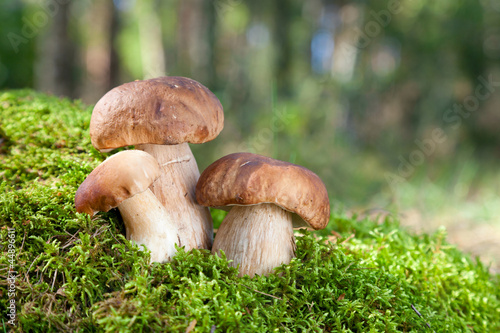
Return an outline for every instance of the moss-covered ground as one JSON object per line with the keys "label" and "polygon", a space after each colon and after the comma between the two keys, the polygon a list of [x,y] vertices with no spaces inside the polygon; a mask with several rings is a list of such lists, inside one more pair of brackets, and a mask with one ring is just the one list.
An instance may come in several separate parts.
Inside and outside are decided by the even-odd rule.
{"label": "moss-covered ground", "polygon": [[[500,332],[500,279],[488,273],[488,269],[447,243],[445,229],[431,235],[413,235],[400,228],[397,221],[388,219],[382,222],[353,218],[334,210],[328,229],[322,232],[300,232],[297,236],[297,258],[267,277],[238,278],[235,269],[229,268],[225,259],[197,249],[186,254],[182,249],[171,263],[148,265],[149,256],[124,238],[124,227],[116,210],[90,217],[74,212],[73,199],[76,189],[89,173],[106,157],[92,148],[88,134],[91,108],[80,103],[28,91],[0,92],[0,300],[0,331],[39,332],[145,332],[154,331],[191,332],[267,332],[271,331],[384,332]],[[212,211],[217,226],[224,213]]]}

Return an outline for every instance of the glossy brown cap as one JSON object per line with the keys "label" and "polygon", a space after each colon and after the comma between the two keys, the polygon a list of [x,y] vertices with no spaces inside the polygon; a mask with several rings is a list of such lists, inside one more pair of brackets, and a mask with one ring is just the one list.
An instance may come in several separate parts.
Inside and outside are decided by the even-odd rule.
{"label": "glossy brown cap", "polygon": [[180,77],[160,77],[152,79],[126,83],[115,88],[108,92],[98,101],[93,110],[90,125],[90,135],[93,146],[100,150],[109,150],[130,145],[149,144],[161,144],[170,145],[184,143],[202,143],[212,140],[217,137],[223,127],[224,118],[222,105],[216,96],[207,88],[198,82],[188,78]]}
{"label": "glossy brown cap", "polygon": [[126,150],[111,156],[103,162],[91,172],[77,190],[75,196],[75,204],[77,212],[81,213],[83,212],[92,216],[99,211],[106,212],[113,208],[117,207],[123,201],[137,194],[145,191],[160,175],[160,166],[154,157],[145,152],[137,150]]}
{"label": "glossy brown cap", "polygon": [[263,156],[249,153],[235,153],[226,156],[214,162],[200,176],[196,189],[196,199],[200,205],[214,207],[254,205],[264,203],[273,203],[288,211],[297,214],[300,219],[294,218],[294,226],[309,226],[316,230],[325,228],[329,221],[330,207],[328,195],[325,185],[317,175],[304,167]]}

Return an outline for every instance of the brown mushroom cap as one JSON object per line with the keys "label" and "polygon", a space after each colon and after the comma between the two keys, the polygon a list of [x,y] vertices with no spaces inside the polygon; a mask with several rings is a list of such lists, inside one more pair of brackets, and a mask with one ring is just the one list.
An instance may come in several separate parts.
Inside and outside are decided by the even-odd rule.
{"label": "brown mushroom cap", "polygon": [[222,131],[224,118],[222,105],[215,95],[206,87],[194,80],[182,77],[160,77],[152,79],[126,83],[115,88],[108,92],[98,101],[93,110],[90,125],[90,134],[92,143],[98,150],[111,149],[130,145],[147,144],[162,144],[169,145],[183,143],[203,143],[214,139]]}
{"label": "brown mushroom cap", "polygon": [[329,221],[330,207],[328,195],[325,185],[317,175],[304,167],[255,154],[247,153],[235,153],[226,156],[214,162],[200,176],[196,189],[196,198],[199,204],[204,206],[219,207],[235,205],[254,205],[264,203],[273,203],[288,211],[297,214],[306,224],[316,230],[325,228]]}
{"label": "brown mushroom cap", "polygon": [[75,196],[75,204],[77,212],[84,212],[92,216],[99,211],[106,212],[116,207],[125,200],[137,194],[145,191],[160,175],[160,167],[156,159],[149,154],[145,152],[137,150],[126,150],[111,156],[103,162],[91,172],[77,190]]}

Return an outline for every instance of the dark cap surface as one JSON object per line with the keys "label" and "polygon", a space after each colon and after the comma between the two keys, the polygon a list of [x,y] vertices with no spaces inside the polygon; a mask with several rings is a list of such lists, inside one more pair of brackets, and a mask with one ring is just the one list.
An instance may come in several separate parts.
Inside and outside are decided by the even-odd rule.
{"label": "dark cap surface", "polygon": [[203,143],[214,139],[219,134],[223,127],[224,118],[222,105],[215,95],[207,88],[195,80],[182,77],[161,77],[153,79],[130,82],[119,86],[106,93],[97,103],[94,107],[90,124],[90,133],[92,144],[99,150],[110,149],[131,145],[148,144],[164,144],[168,145],[184,143]]}
{"label": "dark cap surface", "polygon": [[234,153],[226,156],[214,162],[200,176],[196,189],[196,197],[199,204],[204,206],[219,207],[235,205],[254,205],[264,203],[273,203],[287,210],[296,214],[311,227],[317,230],[322,229],[329,223],[330,207],[328,195],[325,185],[317,175],[304,167],[255,154],[247,153]]}

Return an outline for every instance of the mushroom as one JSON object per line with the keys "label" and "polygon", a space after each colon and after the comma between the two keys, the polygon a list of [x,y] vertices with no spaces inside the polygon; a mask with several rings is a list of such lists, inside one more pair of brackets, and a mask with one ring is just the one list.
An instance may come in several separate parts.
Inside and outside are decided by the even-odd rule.
{"label": "mushroom", "polygon": [[75,196],[75,204],[77,212],[86,213],[92,216],[99,211],[106,212],[113,208],[117,207],[123,219],[126,230],[126,238],[148,248],[151,252],[151,262],[166,262],[176,253],[175,244],[179,244],[177,226],[170,218],[161,204],[148,187],[160,176],[160,167],[156,159],[146,152],[135,150],[125,150],[109,157],[91,172],[77,190]]}
{"label": "mushroom", "polygon": [[196,197],[199,204],[217,208],[233,206],[221,224],[215,236],[212,253],[217,254],[223,250],[227,258],[232,261],[231,265],[235,267],[239,266],[239,274],[252,276],[256,274],[266,275],[282,263],[288,264],[295,255],[295,240],[292,227],[310,227],[316,230],[325,228],[329,220],[330,208],[328,195],[324,184],[318,176],[304,167],[263,156],[249,153],[234,153],[217,160],[202,173],[196,187]]}
{"label": "mushroom", "polygon": [[192,79],[180,77],[160,77],[153,79],[126,83],[111,90],[98,101],[93,110],[90,125],[90,136],[94,147],[102,151],[108,151],[122,146],[134,145],[139,149],[147,152],[156,158],[162,169],[160,178],[151,186],[151,190],[165,208],[170,220],[177,223],[180,244],[187,250],[194,248],[210,249],[213,241],[213,226],[211,217],[208,209],[197,204],[195,200],[195,187],[200,174],[196,161],[187,143],[203,143],[214,139],[222,131],[224,118],[222,106],[217,98],[209,89]]}

